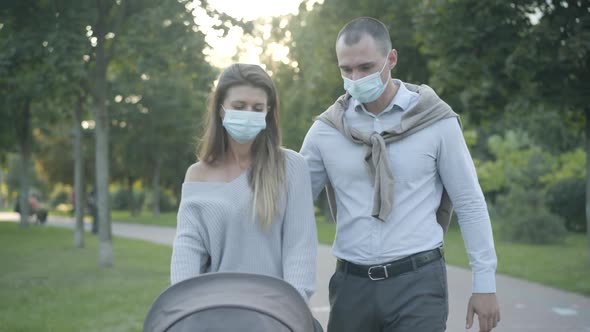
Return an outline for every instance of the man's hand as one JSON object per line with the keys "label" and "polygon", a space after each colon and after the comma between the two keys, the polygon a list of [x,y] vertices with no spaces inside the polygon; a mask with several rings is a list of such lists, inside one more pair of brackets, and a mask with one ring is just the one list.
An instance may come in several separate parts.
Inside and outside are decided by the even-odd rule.
{"label": "man's hand", "polygon": [[499,307],[495,293],[473,293],[468,304],[466,322],[466,329],[470,329],[473,324],[474,314],[478,314],[479,326],[479,332],[488,332],[495,328],[500,320],[500,312]]}

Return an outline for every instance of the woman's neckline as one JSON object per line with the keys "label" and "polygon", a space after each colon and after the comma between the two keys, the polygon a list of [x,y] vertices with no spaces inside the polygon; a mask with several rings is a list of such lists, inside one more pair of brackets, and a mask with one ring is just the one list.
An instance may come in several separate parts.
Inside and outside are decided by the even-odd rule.
{"label": "woman's neckline", "polygon": [[250,169],[248,168],[237,176],[229,181],[187,181],[183,183],[186,184],[206,184],[229,185],[234,183],[238,181],[242,178],[249,173]]}

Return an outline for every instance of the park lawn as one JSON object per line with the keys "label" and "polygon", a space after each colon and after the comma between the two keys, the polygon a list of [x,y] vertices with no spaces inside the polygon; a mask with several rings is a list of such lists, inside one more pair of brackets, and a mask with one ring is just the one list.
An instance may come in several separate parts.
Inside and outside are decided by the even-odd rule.
{"label": "park lawn", "polygon": [[113,238],[114,268],[98,268],[97,263],[98,257],[97,238],[88,234],[85,238],[87,248],[79,249],[73,248],[73,231],[52,227],[31,226],[21,230],[16,222],[0,222],[0,309],[0,331],[62,331],[141,331],[144,318],[152,302],[169,284],[170,247],[134,240]]}
{"label": "park lawn", "polygon": [[[176,212],[165,212],[157,216],[153,215],[151,211],[142,211],[136,216],[132,216],[130,212],[126,210],[113,210],[111,213],[111,220],[114,222],[155,225],[176,227]],[[72,212],[68,212],[53,210],[49,211],[50,216],[68,217],[73,218]],[[85,221],[90,222],[93,218],[87,214],[84,216]]]}
{"label": "park lawn", "polygon": [[176,227],[176,212],[164,212],[157,216],[153,215],[151,211],[143,211],[137,216],[132,216],[130,212],[121,210],[112,211],[111,219],[116,222],[131,223],[142,224],[155,225]]}
{"label": "park lawn", "polygon": [[[590,296],[590,265],[588,265],[587,238],[585,234],[570,233],[567,237],[565,243],[557,245],[534,245],[518,243],[513,243],[502,241],[495,232],[495,243],[498,260],[497,272],[503,274],[539,283],[549,286]],[[449,230],[445,237],[445,257],[448,264],[465,268],[469,268],[468,260],[459,228],[454,224]],[[333,241],[335,232],[335,223],[325,223],[321,217],[317,217],[318,221],[318,236],[320,243],[331,245]]]}
{"label": "park lawn", "polygon": [[[111,213],[111,221],[116,222],[138,224],[155,225],[176,227],[176,212],[165,212],[157,216],[153,215],[151,211],[142,211],[136,216],[132,216],[130,212],[126,210],[113,210]],[[73,214],[70,212],[62,212],[53,210],[48,213],[52,216],[70,217],[73,218]],[[85,215],[85,219],[88,223],[93,219],[90,215]]]}

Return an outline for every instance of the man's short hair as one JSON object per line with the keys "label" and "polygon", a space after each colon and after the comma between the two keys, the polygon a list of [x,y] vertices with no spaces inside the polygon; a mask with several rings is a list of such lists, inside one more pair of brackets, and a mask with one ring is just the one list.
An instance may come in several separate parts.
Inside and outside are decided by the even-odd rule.
{"label": "man's short hair", "polygon": [[388,29],[381,21],[370,17],[361,17],[353,20],[346,24],[340,31],[336,40],[337,43],[342,37],[346,45],[353,45],[359,42],[362,37],[368,34],[374,39],[385,55],[392,49],[392,45]]}

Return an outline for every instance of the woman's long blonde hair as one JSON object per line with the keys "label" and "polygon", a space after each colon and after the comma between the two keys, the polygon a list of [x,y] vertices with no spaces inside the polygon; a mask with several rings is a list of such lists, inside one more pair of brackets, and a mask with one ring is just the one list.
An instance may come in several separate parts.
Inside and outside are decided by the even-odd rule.
{"label": "woman's long blonde hair", "polygon": [[279,109],[278,96],[273,82],[269,75],[258,65],[244,64],[233,64],[221,73],[216,87],[209,101],[208,114],[206,129],[201,141],[198,156],[200,161],[210,164],[224,160],[228,147],[227,133],[222,124],[221,106],[225,99],[227,92],[231,87],[245,85],[263,89],[267,95],[267,103],[268,109],[266,117],[266,129],[262,130],[253,142],[251,149],[251,171],[249,175],[249,183],[253,191],[253,205],[256,213],[261,223],[264,227],[270,226],[277,212],[278,200],[284,190],[285,181],[285,157],[281,147],[281,135],[279,125]]}

